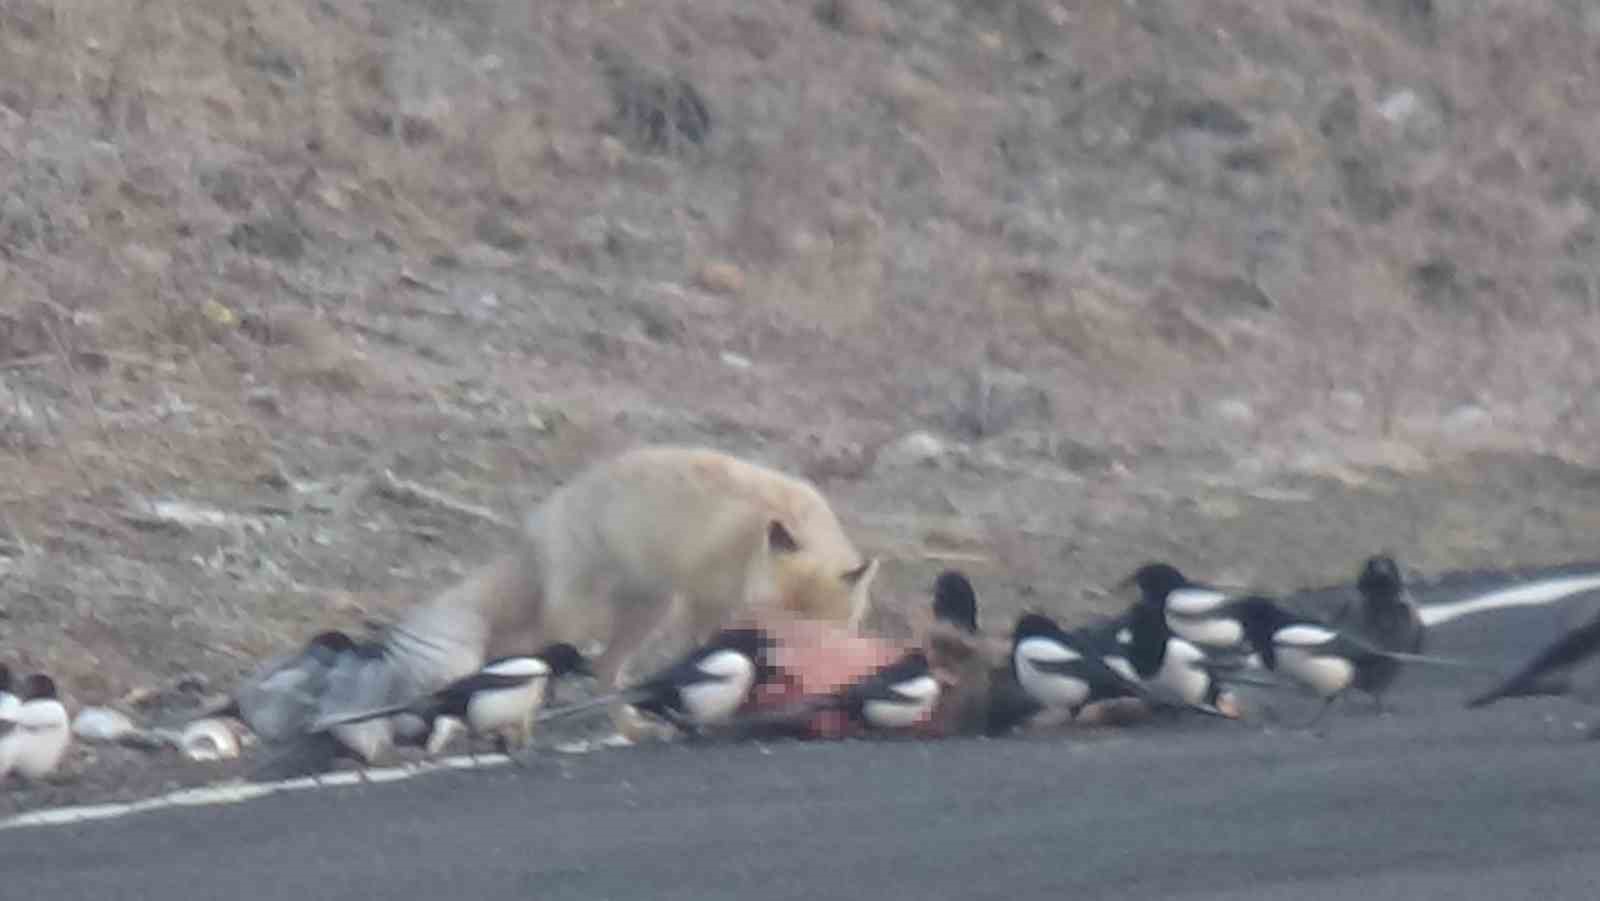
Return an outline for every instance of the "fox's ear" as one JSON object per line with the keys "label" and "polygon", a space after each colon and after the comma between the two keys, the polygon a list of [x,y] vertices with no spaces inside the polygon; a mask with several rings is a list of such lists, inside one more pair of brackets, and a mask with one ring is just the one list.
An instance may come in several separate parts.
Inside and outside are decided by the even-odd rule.
{"label": "fox's ear", "polygon": [[773,551],[781,553],[791,553],[799,550],[799,544],[785,526],[779,520],[773,520],[769,522],[768,537],[769,546]]}
{"label": "fox's ear", "polygon": [[853,586],[857,584],[875,568],[876,558],[869,558],[859,566],[842,574],[842,578],[846,583]]}

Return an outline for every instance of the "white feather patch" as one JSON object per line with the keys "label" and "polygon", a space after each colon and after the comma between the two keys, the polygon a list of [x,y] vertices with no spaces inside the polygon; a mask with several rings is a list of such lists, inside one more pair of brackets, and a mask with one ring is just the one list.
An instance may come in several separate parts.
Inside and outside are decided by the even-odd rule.
{"label": "white feather patch", "polygon": [[1354,678],[1355,668],[1351,662],[1341,657],[1314,654],[1293,647],[1279,653],[1277,670],[1290,676],[1316,693],[1320,697],[1327,698],[1344,690]]}
{"label": "white feather patch", "polygon": [[1018,643],[1016,653],[1029,660],[1043,662],[1057,662],[1079,660],[1082,655],[1068,646],[1052,639],[1040,637],[1030,637]]}
{"label": "white feather patch", "polygon": [[866,719],[876,727],[893,729],[910,727],[925,717],[933,707],[939,695],[939,683],[931,676],[922,676],[894,685],[894,691],[914,699],[913,703],[877,700],[868,701],[863,704],[862,712]]}
{"label": "white feather patch", "polygon": [[1191,587],[1174,589],[1167,596],[1167,610],[1182,615],[1193,615],[1207,613],[1228,600],[1228,595],[1215,590]]}
{"label": "white feather patch", "polygon": [[1329,629],[1320,626],[1308,624],[1300,624],[1288,626],[1278,630],[1273,636],[1273,643],[1282,645],[1303,647],[1323,644],[1333,640],[1337,637],[1337,633]]}
{"label": "white feather patch", "polygon": [[549,667],[542,659],[535,657],[514,657],[485,666],[482,671],[488,674],[513,677],[532,677],[549,675]]}
{"label": "white feather patch", "polygon": [[1243,627],[1238,621],[1228,617],[1186,617],[1169,615],[1168,624],[1172,631],[1192,642],[1213,647],[1230,648],[1242,643],[1244,639]]}
{"label": "white feather patch", "polygon": [[716,677],[738,679],[753,673],[753,665],[750,659],[737,651],[729,650],[718,650],[708,655],[696,664],[701,671]]}

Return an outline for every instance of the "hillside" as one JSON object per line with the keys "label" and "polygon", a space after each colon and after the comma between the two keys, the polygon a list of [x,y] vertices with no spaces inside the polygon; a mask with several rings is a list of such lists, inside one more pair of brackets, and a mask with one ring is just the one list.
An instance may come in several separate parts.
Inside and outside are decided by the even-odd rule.
{"label": "hillside", "polygon": [[1047,2],[1043,0],[675,0],[594,2],[217,0],[210,3],[7,0],[0,21],[0,658],[56,670],[77,704],[151,698],[178,681],[220,688],[258,658],[325,624],[359,627],[451,582],[502,547],[516,514],[592,457],[640,440],[702,441],[814,476],[868,549],[886,556],[876,624],[893,631],[946,564],[972,572],[995,628],[1024,603],[1074,618],[1121,603],[1102,588],[1156,555],[1206,576],[1280,588],[1350,579],[1365,554],[1388,547],[1417,571],[1591,557],[1599,515],[1599,211],[1600,14],[1585,3],[1439,0]]}

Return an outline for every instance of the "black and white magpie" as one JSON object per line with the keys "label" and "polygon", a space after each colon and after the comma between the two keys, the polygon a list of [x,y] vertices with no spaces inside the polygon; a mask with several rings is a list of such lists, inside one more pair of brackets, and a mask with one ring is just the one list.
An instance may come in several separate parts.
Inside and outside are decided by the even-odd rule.
{"label": "black and white magpie", "polygon": [[[1334,626],[1346,630],[1379,649],[1417,654],[1424,651],[1425,626],[1405,584],[1397,562],[1391,555],[1379,554],[1366,559],[1356,584],[1359,599],[1340,610],[1331,621]],[[1403,665],[1398,659],[1384,658],[1359,669],[1353,687],[1371,696],[1378,711],[1383,710],[1383,695],[1393,684]]]}
{"label": "black and white magpie", "polygon": [[912,649],[893,662],[825,697],[816,705],[818,709],[839,709],[853,722],[873,731],[896,731],[914,726],[929,716],[938,702],[941,688],[930,668],[926,654],[920,649]]}
{"label": "black and white magpie", "polygon": [[442,719],[449,717],[464,723],[472,734],[493,737],[502,753],[525,746],[531,737],[533,716],[546,701],[552,681],[567,675],[593,675],[586,660],[570,643],[556,642],[535,654],[504,656],[486,662],[479,670],[414,701],[348,714],[325,717],[312,725],[314,730],[390,717],[395,718],[396,739],[425,746],[433,754],[439,749],[433,740]]}
{"label": "black and white magpie", "polygon": [[[1600,650],[1600,613],[1589,621],[1565,633],[1545,647],[1511,676],[1493,688],[1466,701],[1467,708],[1479,708],[1503,699],[1525,697],[1566,695],[1574,692],[1572,673]],[[1600,738],[1600,727],[1591,736]]]}
{"label": "black and white magpie", "polygon": [[1012,668],[1018,683],[1033,701],[1046,708],[1064,710],[1074,717],[1089,703],[1127,697],[1149,698],[1136,676],[1116,671],[1103,657],[1107,647],[1086,631],[1068,632],[1048,616],[1033,611],[1019,616],[1013,631]]}
{"label": "black and white magpie", "polygon": [[0,781],[13,772],[29,780],[40,780],[56,770],[70,745],[72,737],[68,713],[58,694],[56,683],[47,674],[35,673],[23,678],[17,696],[18,702],[8,716],[0,717]]}
{"label": "black and white magpie", "polygon": [[968,633],[978,633],[976,593],[969,579],[960,570],[945,570],[936,578],[934,588],[933,613],[936,621],[945,622]]}
{"label": "black and white magpie", "polygon": [[1247,645],[1243,628],[1238,619],[1233,595],[1215,586],[1192,581],[1173,565],[1163,562],[1143,564],[1125,582],[1138,585],[1141,602],[1162,611],[1170,630],[1178,637],[1212,653],[1233,653],[1243,651]]}
{"label": "black and white magpie", "polygon": [[[1131,606],[1125,615],[1125,621],[1112,638],[1116,648],[1106,651],[1105,662],[1125,677],[1136,679],[1160,706],[1180,708],[1229,719],[1236,717],[1219,706],[1226,687],[1217,675],[1218,670],[1240,670],[1239,664],[1213,660],[1196,644],[1174,633],[1164,612],[1155,605],[1140,602]],[[1247,677],[1239,677],[1239,681],[1257,681]]]}
{"label": "black and white magpie", "polygon": [[683,731],[693,734],[705,727],[726,722],[746,703],[754,687],[772,670],[769,654],[775,643],[764,631],[753,628],[728,628],[718,632],[709,642],[668,667],[632,686],[575,704],[548,711],[535,718],[535,723],[564,717],[594,707],[620,700],[633,705],[641,711],[666,720]]}
{"label": "black and white magpie", "polygon": [[1239,614],[1248,638],[1268,671],[1285,676],[1324,701],[1323,706],[1305,728],[1310,728],[1320,721],[1334,702],[1374,665],[1393,661],[1414,662],[1474,668],[1478,665],[1468,662],[1382,649],[1317,619],[1292,613],[1265,596],[1248,596],[1240,600]]}

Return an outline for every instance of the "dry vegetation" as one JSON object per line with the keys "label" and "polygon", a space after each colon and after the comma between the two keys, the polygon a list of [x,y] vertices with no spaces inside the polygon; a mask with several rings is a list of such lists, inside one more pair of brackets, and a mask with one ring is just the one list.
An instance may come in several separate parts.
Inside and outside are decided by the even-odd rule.
{"label": "dry vegetation", "polygon": [[[508,538],[503,522],[593,455],[635,440],[704,440],[814,474],[872,548],[890,556],[883,583],[887,612],[918,600],[945,554],[969,554],[996,623],[1020,602],[1071,613],[1105,603],[1091,591],[1149,555],[1276,587],[1348,577],[1360,556],[1383,544],[1423,569],[1581,557],[1600,515],[1593,388],[1599,382],[1600,14],[1583,2],[1424,0],[1083,0],[677,0],[556,3],[0,0],[0,657],[56,668],[78,701],[103,703],[192,671],[220,680],[323,622],[354,626],[449,582]],[[947,443],[934,465],[904,465],[880,448],[917,429]],[[385,473],[461,502],[452,507],[397,488]]]}

